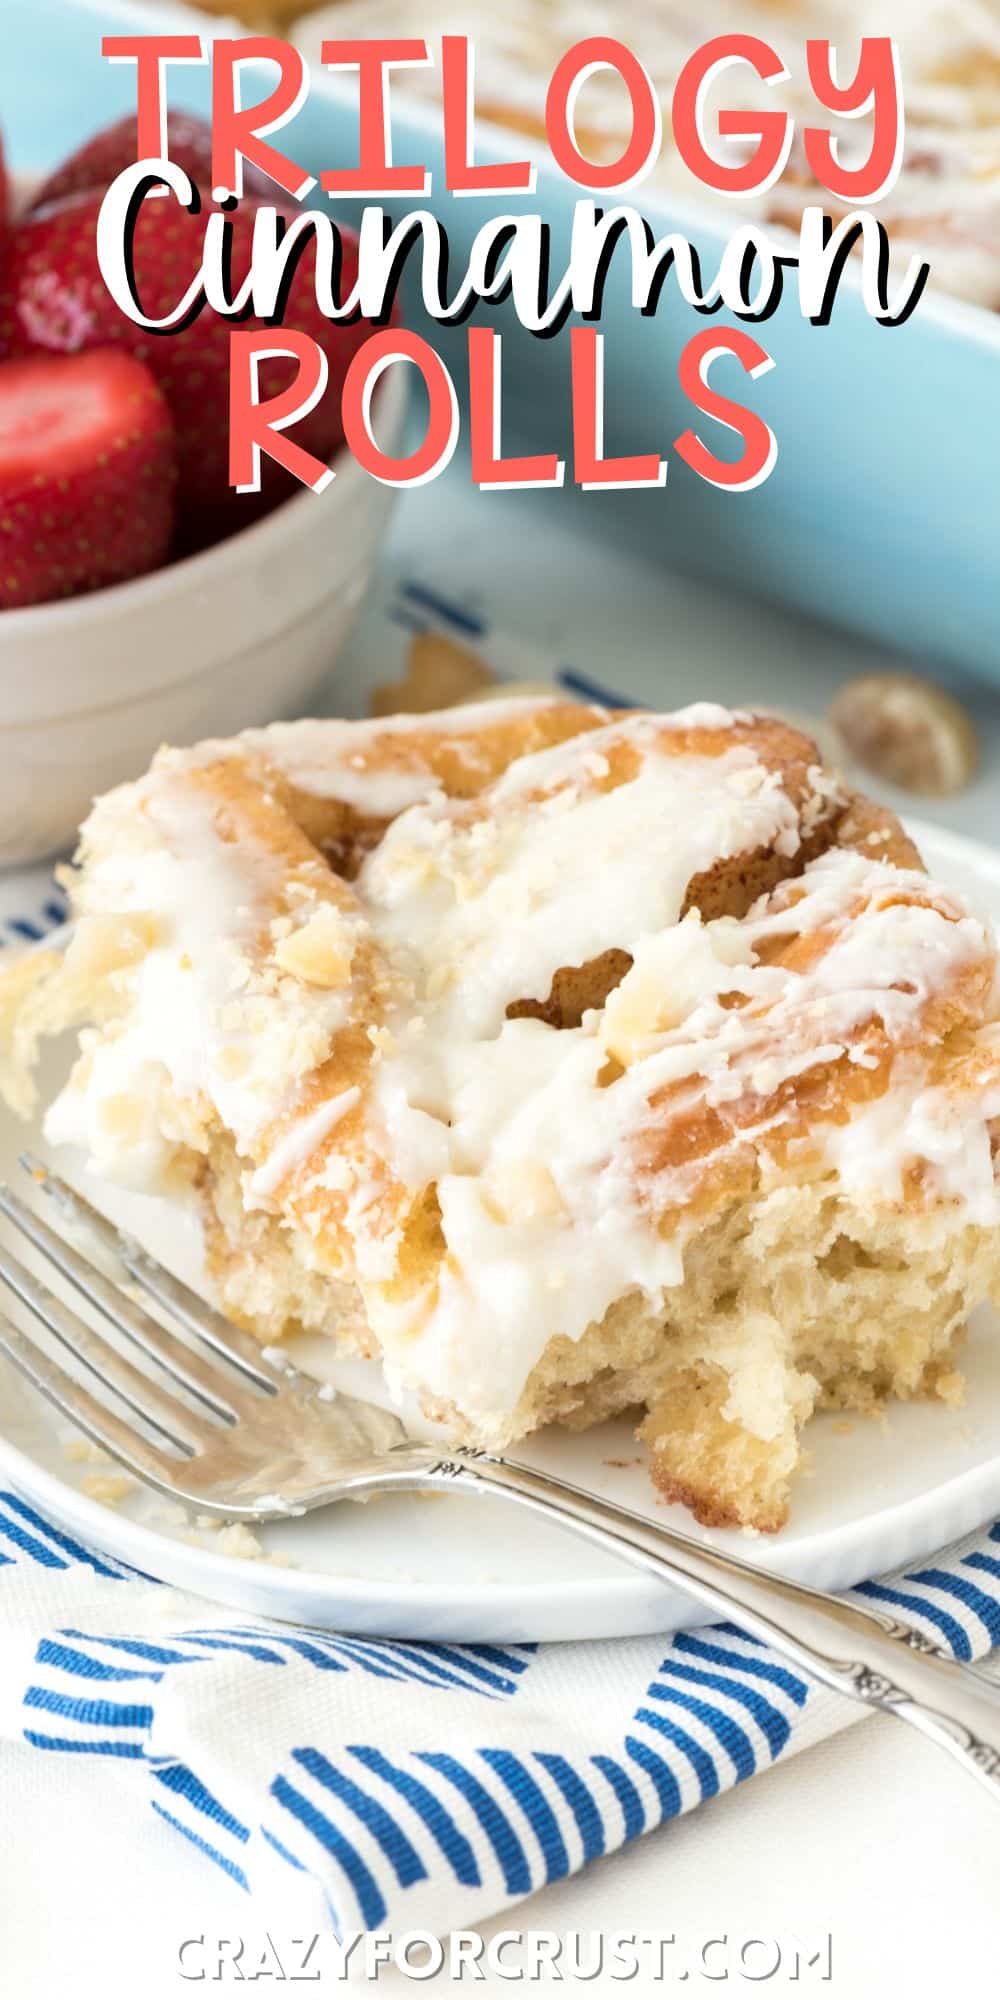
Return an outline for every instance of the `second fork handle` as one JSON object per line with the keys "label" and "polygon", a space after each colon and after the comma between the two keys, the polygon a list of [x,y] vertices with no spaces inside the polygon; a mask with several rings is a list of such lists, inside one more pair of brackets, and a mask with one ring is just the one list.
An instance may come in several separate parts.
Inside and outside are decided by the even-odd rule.
{"label": "second fork handle", "polygon": [[696,1598],[718,1617],[733,1620],[839,1694],[908,1722],[945,1749],[1000,1802],[1000,1689],[942,1654],[916,1631],[876,1611],[780,1577],[551,1476],[509,1460],[461,1454],[429,1464],[423,1477],[434,1484],[448,1479],[483,1492],[499,1491]]}

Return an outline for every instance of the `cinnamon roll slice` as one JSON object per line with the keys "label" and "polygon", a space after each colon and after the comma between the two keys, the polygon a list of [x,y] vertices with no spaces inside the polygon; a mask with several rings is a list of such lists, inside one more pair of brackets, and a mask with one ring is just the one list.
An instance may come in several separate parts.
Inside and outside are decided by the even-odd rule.
{"label": "cinnamon roll slice", "polygon": [[394,1393],[412,1393],[463,1442],[500,1450],[546,1423],[582,1426],[635,1410],[657,1485],[704,1521],[776,1529],[785,1521],[803,1425],[816,1408],[873,1410],[888,1397],[956,1396],[956,1354],[969,1310],[998,1289],[1000,1228],[995,1152],[1000,1106],[1000,984],[990,928],[932,880],[893,815],[850,793],[803,735],[781,722],[701,704],[673,714],[616,714],[553,697],[363,722],[305,721],[159,755],[147,776],[99,800],[83,832],[72,891],[77,926],[65,958],[40,961],[36,980],[14,967],[5,1003],[8,1091],[23,1105],[37,1036],[80,1023],[80,1057],[45,1120],[49,1140],[83,1145],[97,1174],[199,1205],[220,1304],[267,1343],[305,1327],[380,1358]]}

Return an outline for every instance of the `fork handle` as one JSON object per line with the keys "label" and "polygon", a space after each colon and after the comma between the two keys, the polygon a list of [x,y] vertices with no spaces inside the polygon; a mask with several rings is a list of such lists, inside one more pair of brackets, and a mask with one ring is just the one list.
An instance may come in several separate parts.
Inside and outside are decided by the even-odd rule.
{"label": "fork handle", "polygon": [[944,1654],[920,1633],[882,1613],[780,1577],[551,1476],[515,1462],[471,1453],[438,1460],[426,1469],[432,1483],[447,1479],[486,1492],[500,1492],[695,1597],[717,1616],[733,1620],[839,1694],[902,1719],[936,1742],[991,1791],[1000,1805],[1000,1687]]}

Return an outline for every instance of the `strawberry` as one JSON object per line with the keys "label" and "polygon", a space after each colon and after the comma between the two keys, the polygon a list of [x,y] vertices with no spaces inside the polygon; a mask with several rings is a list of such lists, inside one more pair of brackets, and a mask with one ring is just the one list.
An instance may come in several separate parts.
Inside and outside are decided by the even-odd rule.
{"label": "strawberry", "polygon": [[0,138],[0,242],[5,237],[8,226],[9,220],[9,193],[6,166],[2,138]]}
{"label": "strawberry", "polygon": [[36,604],[135,577],[158,566],[166,557],[172,533],[175,468],[173,427],[166,400],[148,369],[126,353],[102,350],[76,356],[38,356],[0,363],[0,610]]}
{"label": "strawberry", "polygon": [[[205,308],[185,330],[154,335],[135,325],[110,298],[97,265],[95,235],[100,196],[73,196],[28,218],[11,236],[0,285],[0,357],[43,349],[70,353],[96,346],[119,346],[140,358],[156,377],[170,404],[176,428],[179,472],[178,516],[182,547],[196,547],[230,533],[300,488],[271,461],[264,460],[261,495],[238,495],[228,486],[228,434],[229,336],[234,322]],[[133,259],[138,297],[149,317],[166,316],[185,293],[200,265],[205,216],[188,214],[171,199],[152,197],[142,204],[134,236]],[[324,460],[342,443],[340,394],[349,361],[371,331],[368,321],[349,326],[328,321],[317,307],[312,280],[315,252],[310,243],[297,270],[284,317],[287,324],[319,340],[330,362],[327,391],[314,410],[294,428],[295,439]],[[243,201],[232,215],[231,283],[237,289],[249,270],[254,219],[259,203]],[[274,358],[260,365],[261,399],[277,395],[295,379],[296,362]],[[341,284],[345,294],[357,276],[357,238],[345,230]],[[246,328],[264,325],[253,318],[238,322]],[[282,207],[279,211],[290,222],[294,211]]]}
{"label": "strawberry", "polygon": [[[128,116],[97,134],[67,159],[36,192],[30,205],[33,211],[77,193],[104,192],[119,173],[138,160],[137,117]],[[183,168],[207,201],[212,194],[211,127],[206,121],[184,112],[171,111],[167,120],[169,158]],[[244,196],[262,199],[276,198],[281,192],[267,177],[246,161],[243,168]]]}

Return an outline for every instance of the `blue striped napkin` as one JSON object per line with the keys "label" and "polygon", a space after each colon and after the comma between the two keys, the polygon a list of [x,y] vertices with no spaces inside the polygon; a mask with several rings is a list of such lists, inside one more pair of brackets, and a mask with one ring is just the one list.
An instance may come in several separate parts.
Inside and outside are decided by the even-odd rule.
{"label": "blue striped napkin", "polygon": [[[467,1928],[834,1732],[862,1715],[729,1624],[658,1639],[547,1646],[431,1644],[338,1636],[218,1611],[76,1543],[11,1490],[0,1495],[0,1738],[31,1744],[41,1761],[71,1755],[90,1759],[104,1809],[125,1765],[142,1769],[144,1784],[118,1784],[121,1813],[151,1810],[198,1850],[210,1874],[221,1871],[292,1931],[448,1930]],[[936,1564],[863,1587],[860,1595],[892,1606],[960,1660],[979,1659],[1000,1642],[1000,1528],[999,1523]]]}
{"label": "blue striped napkin", "polygon": [[[123,1814],[152,1810],[240,1890],[266,1901],[269,1918],[310,1931],[330,1924],[340,1937],[365,1929],[450,1931],[486,1918],[861,1718],[863,1712],[822,1689],[733,1626],[721,1625],[662,1639],[547,1646],[430,1644],[339,1636],[222,1612],[77,1543],[13,1491],[0,1491],[0,1739],[33,1745],[40,1763],[69,1755],[89,1759],[105,1806],[115,1796]],[[1000,1643],[1000,1530],[997,1523],[933,1563],[860,1587],[859,1596],[893,1608],[960,1661],[980,1659]],[[43,873],[0,882],[0,941],[30,942],[63,918],[62,905]],[[399,632],[428,621],[481,644],[483,622],[416,582],[402,587],[388,611]],[[485,651],[506,671],[529,678],[551,677],[551,664],[489,636]],[[576,693],[612,699],[568,669],[555,678]],[[145,1782],[119,1782],[127,1766]]]}

